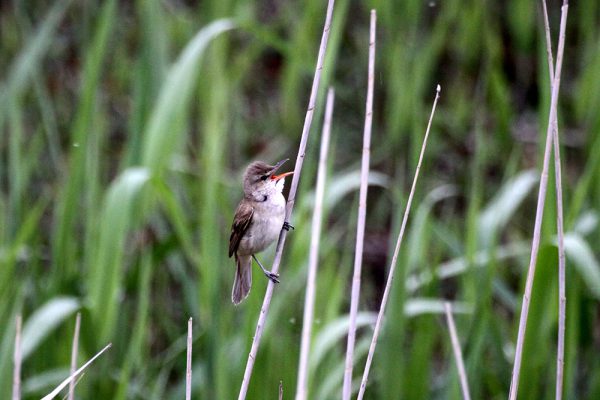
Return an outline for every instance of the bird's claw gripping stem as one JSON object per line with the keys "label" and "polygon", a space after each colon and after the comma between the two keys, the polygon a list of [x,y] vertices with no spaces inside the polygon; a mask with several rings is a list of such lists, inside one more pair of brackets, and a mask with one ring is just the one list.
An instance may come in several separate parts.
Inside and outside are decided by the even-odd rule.
{"label": "bird's claw gripping stem", "polygon": [[296,228],[289,223],[290,222],[285,221],[283,224],[283,229],[284,229],[289,232],[291,228],[293,230]]}
{"label": "bird's claw gripping stem", "polygon": [[274,283],[280,283],[279,279],[279,275],[270,271],[268,271],[256,257],[257,256],[253,255],[252,258],[256,261],[266,277]]}
{"label": "bird's claw gripping stem", "polygon": [[280,283],[279,279],[279,275],[275,273],[269,271],[265,271],[265,276],[274,283]]}

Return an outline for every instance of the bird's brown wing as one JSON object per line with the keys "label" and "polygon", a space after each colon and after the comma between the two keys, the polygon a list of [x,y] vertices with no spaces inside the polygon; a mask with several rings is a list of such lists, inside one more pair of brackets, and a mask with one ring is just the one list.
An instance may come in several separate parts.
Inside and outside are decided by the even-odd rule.
{"label": "bird's brown wing", "polygon": [[254,211],[253,207],[246,202],[242,201],[237,207],[232,226],[231,231],[229,246],[229,258],[237,251],[239,244],[241,240],[251,223]]}

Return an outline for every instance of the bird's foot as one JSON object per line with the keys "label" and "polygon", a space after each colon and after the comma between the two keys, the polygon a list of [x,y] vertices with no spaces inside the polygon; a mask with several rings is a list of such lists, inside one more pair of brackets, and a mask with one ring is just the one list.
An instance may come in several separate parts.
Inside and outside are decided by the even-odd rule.
{"label": "bird's foot", "polygon": [[280,283],[279,279],[279,274],[274,273],[269,271],[264,271],[265,276],[274,283]]}
{"label": "bird's foot", "polygon": [[296,228],[289,223],[290,222],[285,221],[282,228],[289,232],[291,228],[293,230]]}
{"label": "bird's foot", "polygon": [[274,283],[279,283],[279,275],[270,271],[267,270],[260,262],[256,257],[257,256],[253,255],[254,260],[256,261],[266,277]]}

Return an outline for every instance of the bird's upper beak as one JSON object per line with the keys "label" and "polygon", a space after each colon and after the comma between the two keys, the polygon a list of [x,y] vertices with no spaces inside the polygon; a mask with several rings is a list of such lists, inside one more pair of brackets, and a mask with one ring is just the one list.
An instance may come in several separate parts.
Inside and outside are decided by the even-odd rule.
{"label": "bird's upper beak", "polygon": [[284,159],[276,163],[276,164],[270,172],[270,175],[271,179],[276,181],[285,177],[289,175],[293,174],[293,171],[284,173],[279,175],[275,175],[275,173],[285,162],[289,160],[290,159]]}

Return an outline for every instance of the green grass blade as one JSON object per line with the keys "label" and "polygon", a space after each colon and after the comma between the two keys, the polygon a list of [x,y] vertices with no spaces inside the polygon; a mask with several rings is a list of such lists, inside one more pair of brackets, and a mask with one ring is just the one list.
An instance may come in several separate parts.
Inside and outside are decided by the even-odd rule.
{"label": "green grass blade", "polygon": [[95,326],[98,330],[98,340],[102,342],[110,339],[113,333],[118,311],[118,293],[121,288],[124,270],[124,246],[132,217],[135,213],[137,202],[140,198],[140,193],[146,185],[150,178],[150,170],[143,168],[129,168],[122,173],[109,188],[103,206],[98,244],[95,260],[95,267],[90,270],[88,276],[89,304]]}
{"label": "green grass blade", "polygon": [[[26,89],[32,75],[39,67],[41,60],[48,51],[53,43],[55,33],[64,15],[67,8],[71,1],[67,0],[56,2],[37,31],[17,58],[11,67],[7,81],[4,84],[6,91],[2,97],[4,101],[21,96]],[[5,110],[3,106],[0,110],[0,116]]]}
{"label": "green grass blade", "polygon": [[26,320],[23,328],[22,341],[22,357],[24,361],[39,347],[45,338],[62,323],[66,319],[72,315],[81,307],[78,299],[71,297],[58,297],[50,300],[38,309]]}
{"label": "green grass blade", "polygon": [[567,233],[564,238],[565,252],[567,256],[572,262],[584,282],[594,297],[598,300],[600,300],[600,264],[596,258],[592,249],[588,243],[579,235],[574,233]]}
{"label": "green grass blade", "polygon": [[489,245],[493,239],[506,224],[510,219],[518,207],[533,188],[538,179],[535,171],[529,170],[521,173],[506,183],[504,185],[496,196],[482,212],[480,217],[479,228],[481,243],[485,246]]}
{"label": "green grass blade", "polygon": [[177,61],[171,68],[168,73],[149,121],[144,140],[143,165],[154,171],[159,171],[164,168],[176,146],[181,140],[183,132],[180,125],[191,96],[195,81],[198,75],[201,58],[207,46],[217,35],[233,28],[234,24],[231,20],[223,19],[214,22],[199,31],[186,47]]}
{"label": "green grass blade", "polygon": [[[69,279],[77,272],[76,257],[78,250],[77,244],[81,242],[80,226],[78,224],[82,218],[80,202],[84,200],[89,203],[89,196],[95,194],[98,177],[93,167],[99,156],[100,148],[97,141],[100,134],[94,125],[95,119],[95,108],[97,104],[97,96],[100,89],[99,84],[104,64],[108,54],[108,41],[118,19],[116,0],[110,0],[103,5],[94,34],[93,42],[86,53],[84,69],[81,79],[81,92],[78,104],[77,114],[73,123],[69,145],[71,151],[68,162],[69,166],[65,179],[62,184],[55,212],[55,218],[57,222],[53,227],[55,231],[52,237],[54,249],[53,253],[54,263],[57,267],[54,271],[58,282]],[[83,209],[83,216],[89,217],[90,226],[86,227],[93,231],[95,227],[92,221],[92,216],[97,215],[95,209]],[[83,221],[89,221],[86,217]]]}

